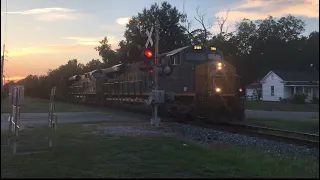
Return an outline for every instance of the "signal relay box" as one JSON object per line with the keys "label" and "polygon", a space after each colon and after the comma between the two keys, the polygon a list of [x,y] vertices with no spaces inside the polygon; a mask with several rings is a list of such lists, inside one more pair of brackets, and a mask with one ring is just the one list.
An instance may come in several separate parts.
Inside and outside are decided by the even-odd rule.
{"label": "signal relay box", "polygon": [[153,104],[164,104],[165,102],[165,91],[161,90],[153,90],[150,94],[149,96],[150,104],[152,103]]}

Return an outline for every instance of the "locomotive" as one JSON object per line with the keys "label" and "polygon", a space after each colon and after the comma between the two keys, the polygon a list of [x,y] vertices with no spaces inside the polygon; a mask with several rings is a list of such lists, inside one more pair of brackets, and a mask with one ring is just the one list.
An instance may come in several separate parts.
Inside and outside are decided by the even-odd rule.
{"label": "locomotive", "polygon": [[[223,53],[214,47],[200,46],[186,46],[181,48],[165,53],[159,55],[159,67],[158,82],[159,88],[165,92],[165,102],[159,107],[159,111],[182,120],[190,118],[204,119],[216,122],[241,121],[244,119],[245,113],[243,94],[235,66],[225,60]],[[150,106],[145,105],[154,87],[154,73],[152,69],[145,70],[143,61],[126,64],[118,64],[109,68],[103,69],[99,69],[80,75],[75,75],[69,78],[69,98],[74,101],[80,101],[93,104],[102,105],[109,105],[118,107],[127,106],[135,106],[135,108],[151,111]]]}

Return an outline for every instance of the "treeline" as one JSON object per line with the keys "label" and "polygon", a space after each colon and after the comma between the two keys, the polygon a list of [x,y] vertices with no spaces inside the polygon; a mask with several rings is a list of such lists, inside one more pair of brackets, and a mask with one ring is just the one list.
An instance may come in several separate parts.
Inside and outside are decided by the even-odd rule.
{"label": "treeline", "polygon": [[[68,63],[57,68],[49,71],[47,75],[39,76],[30,75],[17,83],[24,85],[26,90],[26,94],[38,97],[48,97],[51,88],[56,85],[62,88],[66,83],[67,78],[76,74],[81,74],[96,69],[109,67],[120,62],[123,63],[128,63],[133,57],[128,58],[127,53],[130,48],[137,45],[144,46],[147,40],[145,31],[153,26],[158,16],[160,24],[160,42],[159,49],[160,53],[167,52],[188,45],[203,45],[214,46],[221,50],[225,56],[230,56],[231,61],[237,68],[238,73],[242,78],[243,85],[251,84],[251,82],[264,75],[271,70],[294,71],[319,71],[319,32],[312,32],[307,36],[301,35],[305,30],[306,23],[298,18],[290,15],[276,19],[270,16],[263,20],[252,21],[248,19],[244,19],[236,24],[236,29],[232,32],[228,32],[225,23],[228,17],[220,17],[208,24],[217,24],[219,29],[218,34],[212,34],[210,31],[211,26],[206,24],[207,20],[205,14],[200,13],[199,8],[196,9],[197,17],[188,17],[180,12],[174,7],[165,1],[163,4],[154,4],[148,9],[144,9],[130,20],[126,26],[124,34],[125,40],[119,41],[119,49],[113,51],[106,37],[100,41],[100,46],[94,48],[102,58],[102,62],[95,59],[86,64],[77,63],[76,59],[67,61]],[[194,19],[203,28],[191,30],[191,26],[190,19]],[[183,24],[189,24],[185,27]]]}

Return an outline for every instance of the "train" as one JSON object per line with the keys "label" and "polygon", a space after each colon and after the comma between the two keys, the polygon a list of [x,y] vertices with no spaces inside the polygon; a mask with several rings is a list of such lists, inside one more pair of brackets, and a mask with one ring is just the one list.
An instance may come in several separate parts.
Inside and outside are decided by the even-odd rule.
{"label": "train", "polygon": [[[216,122],[243,121],[245,116],[244,95],[240,83],[240,79],[237,74],[236,67],[227,61],[221,51],[215,47],[201,46],[185,46],[159,55],[158,82],[159,87],[164,93],[164,102],[159,105],[159,112],[176,118],[180,120],[197,119],[201,119]],[[119,108],[126,107],[130,107],[151,112],[150,94],[154,88],[154,70],[145,70],[143,61],[141,61],[125,64],[121,63],[105,69],[98,69],[82,74],[72,76],[68,80],[68,97],[70,101],[80,102],[94,104],[100,106],[111,106]]]}

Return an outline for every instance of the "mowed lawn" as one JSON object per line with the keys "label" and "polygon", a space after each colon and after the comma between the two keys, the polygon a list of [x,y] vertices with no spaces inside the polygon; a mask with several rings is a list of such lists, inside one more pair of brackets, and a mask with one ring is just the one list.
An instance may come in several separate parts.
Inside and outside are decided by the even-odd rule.
{"label": "mowed lawn", "polygon": [[[21,108],[21,113],[41,113],[48,112],[49,108],[49,100],[36,98],[29,97],[25,97],[23,106]],[[78,112],[89,111],[93,111],[96,109],[84,106],[61,102],[55,102],[56,112]],[[1,103],[1,113],[8,113],[10,112],[12,107],[9,103],[9,101],[7,97],[6,99],[2,100]]]}
{"label": "mowed lawn", "polygon": [[287,104],[278,102],[274,102],[256,101],[246,101],[246,109],[251,110],[256,110],[275,111],[289,111],[308,112],[319,112],[319,105],[315,104]]}
{"label": "mowed lawn", "polygon": [[245,123],[249,124],[254,125],[272,128],[278,129],[282,129],[292,131],[302,132],[309,133],[319,133],[319,119],[301,120],[293,120],[273,119],[265,119],[249,118],[245,120]]}
{"label": "mowed lawn", "polygon": [[[47,177],[58,178],[71,178],[132,177],[155,177],[159,178],[168,177],[210,177],[214,178],[225,177],[262,178],[264,177],[301,178],[305,177],[314,178],[319,178],[319,163],[309,157],[297,158],[297,159],[282,157],[269,157],[257,149],[242,148],[231,145],[222,144],[210,146],[198,145],[194,143],[168,137],[115,137],[103,134],[92,134],[93,126],[69,124],[60,126],[54,137],[54,148],[50,151],[40,154],[11,156],[8,151],[2,151],[1,158],[1,178],[43,178]],[[45,136],[46,128],[37,127],[36,129],[30,130],[23,130],[21,136],[28,137],[29,140]],[[5,143],[6,136],[2,133],[2,143]],[[26,150],[22,145],[18,148]]]}

